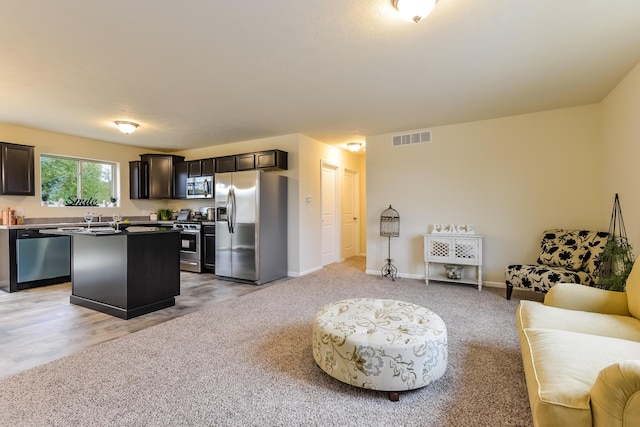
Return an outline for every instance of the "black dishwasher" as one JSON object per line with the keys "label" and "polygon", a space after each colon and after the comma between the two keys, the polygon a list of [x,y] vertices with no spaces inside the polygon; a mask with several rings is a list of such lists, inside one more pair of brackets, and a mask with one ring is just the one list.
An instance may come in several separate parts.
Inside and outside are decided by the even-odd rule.
{"label": "black dishwasher", "polygon": [[19,290],[71,281],[71,241],[69,236],[63,236],[41,233],[37,230],[31,229],[10,230],[9,236],[10,258],[14,258],[15,262],[10,262],[10,292]]}
{"label": "black dishwasher", "polygon": [[203,225],[202,229],[204,245],[203,266],[204,268],[213,273],[215,273],[215,225]]}

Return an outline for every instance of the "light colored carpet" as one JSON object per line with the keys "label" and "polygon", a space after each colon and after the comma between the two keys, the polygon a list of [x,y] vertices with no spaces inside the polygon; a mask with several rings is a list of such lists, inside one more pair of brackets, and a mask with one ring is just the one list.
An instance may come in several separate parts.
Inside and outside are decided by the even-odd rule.
{"label": "light colored carpet", "polygon": [[[358,264],[348,262],[329,266],[319,272],[273,285],[252,293],[91,348],[0,381],[0,426],[295,426],[532,426],[514,318],[518,300],[507,301],[502,294],[465,285],[432,283],[427,287],[422,281],[402,279],[395,282],[364,274]],[[448,326],[449,364],[444,377],[427,387],[402,393],[399,402],[389,402],[385,393],[351,387],[328,376],[314,362],[311,349],[311,321],[318,308],[333,301],[357,297],[391,298],[419,304],[439,314]]]}

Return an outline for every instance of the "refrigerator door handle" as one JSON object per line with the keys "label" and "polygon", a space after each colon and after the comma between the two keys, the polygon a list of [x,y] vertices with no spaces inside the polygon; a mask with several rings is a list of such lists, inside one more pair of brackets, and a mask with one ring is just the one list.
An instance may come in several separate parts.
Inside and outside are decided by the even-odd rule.
{"label": "refrigerator door handle", "polygon": [[228,230],[230,234],[233,233],[232,220],[232,206],[231,202],[232,192],[232,188],[228,191],[226,204],[227,216],[227,222]]}
{"label": "refrigerator door handle", "polygon": [[236,219],[236,198],[234,189],[232,189],[231,192],[231,198],[232,212],[231,216],[232,222],[232,233],[235,233]]}

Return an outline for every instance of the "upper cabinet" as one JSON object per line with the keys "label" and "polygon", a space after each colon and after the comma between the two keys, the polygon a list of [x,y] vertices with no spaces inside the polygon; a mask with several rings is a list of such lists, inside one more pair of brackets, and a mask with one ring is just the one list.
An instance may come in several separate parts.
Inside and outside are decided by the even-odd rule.
{"label": "upper cabinet", "polygon": [[174,166],[174,170],[173,177],[174,181],[173,190],[173,198],[178,199],[183,199],[187,197],[187,177],[189,176],[190,164],[192,162],[177,162]]}
{"label": "upper cabinet", "polygon": [[215,173],[231,172],[258,169],[267,170],[288,170],[288,153],[280,150],[268,150],[259,152],[241,154],[230,156],[219,157],[215,159],[216,164],[215,169]]}
{"label": "upper cabinet", "polygon": [[212,177],[215,173],[219,173],[258,169],[265,170],[286,170],[288,166],[288,153],[280,150],[268,150],[264,151],[196,160],[185,161],[183,156],[159,154],[140,154],[140,160],[130,162],[130,199],[181,199],[187,197],[187,179],[193,177]]}
{"label": "upper cabinet", "polygon": [[220,157],[215,158],[215,173],[236,172],[236,156],[226,156]]}
{"label": "upper cabinet", "polygon": [[269,150],[255,153],[255,163],[256,169],[273,170],[288,170],[288,153],[280,150]]}
{"label": "upper cabinet", "polygon": [[255,154],[253,153],[244,154],[236,155],[236,171],[242,171],[251,170],[255,169]]}
{"label": "upper cabinet", "polygon": [[214,158],[209,159],[195,160],[187,162],[188,164],[188,177],[213,176],[215,167],[214,166]]}
{"label": "upper cabinet", "polygon": [[195,161],[191,161],[187,162],[188,168],[188,177],[198,177],[202,176],[202,161],[200,160],[193,160]]}
{"label": "upper cabinet", "polygon": [[129,161],[130,181],[130,199],[149,199],[148,188],[148,163],[141,161]]}
{"label": "upper cabinet", "polygon": [[[147,190],[148,198],[159,198],[163,199],[179,197],[179,193],[176,197],[174,168],[177,163],[184,162],[184,157],[172,155],[154,154],[144,154],[139,156],[141,157],[141,163],[146,163],[147,181]],[[129,197],[135,198],[132,191]],[[131,175],[130,180],[137,178]],[[145,168],[141,166],[140,168],[141,172]],[[132,167],[130,162],[130,168]]]}
{"label": "upper cabinet", "polygon": [[215,172],[215,166],[213,157],[208,159],[204,159],[201,161],[202,165],[202,176],[213,176]]}
{"label": "upper cabinet", "polygon": [[24,195],[31,196],[35,195],[34,174],[34,147],[9,143],[0,142],[0,194],[5,195]]}

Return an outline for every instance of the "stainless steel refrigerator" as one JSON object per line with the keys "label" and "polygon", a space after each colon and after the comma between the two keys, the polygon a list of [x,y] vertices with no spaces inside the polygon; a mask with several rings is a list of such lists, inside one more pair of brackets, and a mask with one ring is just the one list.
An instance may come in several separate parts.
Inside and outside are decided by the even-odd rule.
{"label": "stainless steel refrigerator", "polygon": [[273,172],[247,171],[215,174],[215,196],[216,218],[215,251],[215,275],[243,282],[258,284],[269,282],[287,276],[287,178]]}

